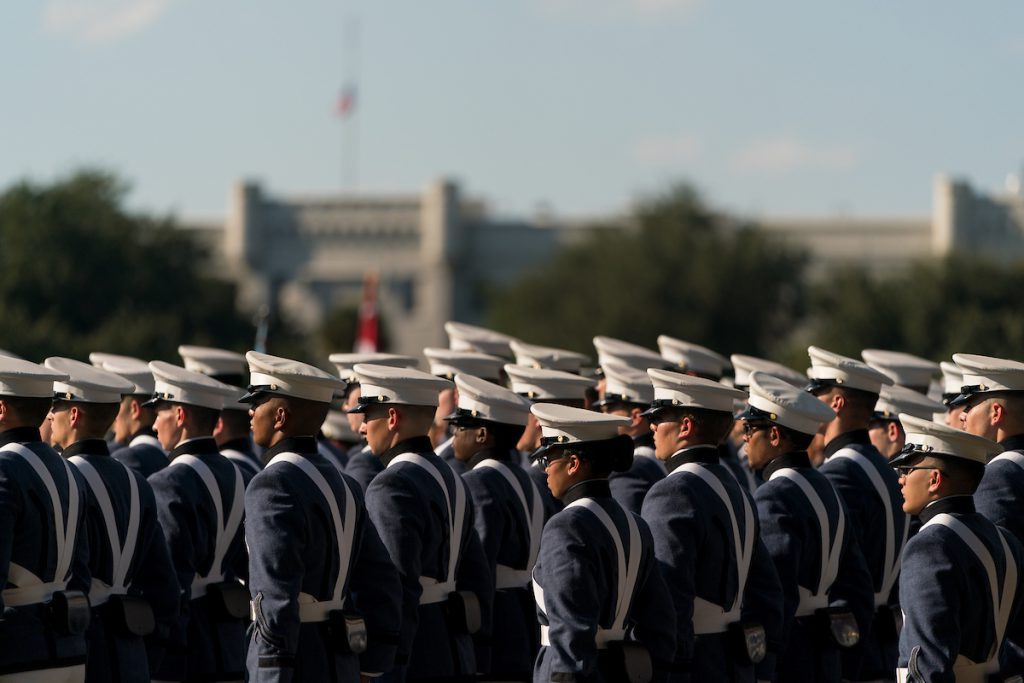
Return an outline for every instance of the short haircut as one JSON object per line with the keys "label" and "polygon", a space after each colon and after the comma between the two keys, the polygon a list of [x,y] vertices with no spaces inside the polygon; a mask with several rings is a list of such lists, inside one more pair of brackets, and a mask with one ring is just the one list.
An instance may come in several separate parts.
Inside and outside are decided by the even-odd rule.
{"label": "short haircut", "polygon": [[225,428],[232,433],[248,432],[250,428],[250,418],[247,410],[226,409],[221,412],[219,417]]}
{"label": "short haircut", "polygon": [[784,438],[788,439],[792,444],[795,450],[800,451],[804,451],[810,446],[813,441],[815,434],[807,434],[782,425],[775,424]]}
{"label": "short haircut", "polygon": [[312,434],[317,434],[326,419],[331,406],[329,402],[314,401],[302,398],[289,396],[280,396],[284,401],[288,409],[298,418],[297,422]]}
{"label": "short haircut", "polygon": [[510,450],[515,448],[523,434],[525,430],[525,425],[515,425],[488,421],[484,421],[480,424],[488,429],[489,433],[494,437],[496,450]]}
{"label": "short haircut", "polygon": [[868,391],[842,386],[835,387],[845,399],[850,408],[859,415],[865,418],[870,418],[874,411],[874,406],[877,404],[879,396],[877,392],[873,393]]}
{"label": "short haircut", "polygon": [[0,396],[0,400],[4,401],[15,419],[26,424],[40,426],[46,418],[52,404],[52,397],[32,397]]}
{"label": "short haircut", "polygon": [[118,414],[120,407],[120,403],[100,403],[70,402],[55,400],[53,403],[54,407],[61,405],[78,408],[83,425],[78,429],[89,438],[102,438],[113,423]]}
{"label": "short haircut", "polygon": [[976,490],[984,474],[985,465],[979,462],[941,454],[931,455],[938,462],[938,466],[946,476],[956,484],[958,489],[972,493]]}
{"label": "short haircut", "polygon": [[730,412],[698,408],[681,407],[672,409],[678,422],[685,418],[689,418],[694,425],[700,438],[716,445],[722,443],[731,431],[734,423],[734,417]]}
{"label": "short haircut", "polygon": [[184,408],[188,414],[188,418],[197,430],[206,433],[212,434],[222,411],[214,409],[188,404],[176,404]]}

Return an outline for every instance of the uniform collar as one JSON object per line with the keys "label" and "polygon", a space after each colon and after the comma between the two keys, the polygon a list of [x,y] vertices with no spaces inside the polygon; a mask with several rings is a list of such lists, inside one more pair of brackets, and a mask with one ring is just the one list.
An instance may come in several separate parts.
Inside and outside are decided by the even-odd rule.
{"label": "uniform collar", "polygon": [[400,442],[383,453],[380,458],[386,467],[395,457],[404,453],[414,453],[422,455],[430,454],[432,457],[434,454],[433,447],[429,438],[425,435],[411,437]]}
{"label": "uniform collar", "polygon": [[610,486],[608,480],[604,478],[598,478],[584,481],[574,485],[563,495],[562,502],[567,506],[573,502],[582,498],[611,498]]}
{"label": "uniform collar", "polygon": [[1024,434],[1013,435],[998,443],[1003,447],[1005,451],[1011,451],[1024,450]]}
{"label": "uniform collar", "polygon": [[294,436],[284,438],[276,444],[265,451],[263,458],[267,462],[280,453],[291,452],[302,454],[312,454],[317,453],[317,445],[315,437],[311,436]]}
{"label": "uniform collar", "polygon": [[871,443],[869,434],[867,429],[857,429],[842,434],[836,437],[826,444],[823,450],[823,454],[826,459],[845,447],[851,445],[868,445]]}
{"label": "uniform collar", "polygon": [[[236,450],[245,454],[250,453],[252,449],[251,440],[245,436],[226,442],[220,446],[220,450]],[[298,439],[303,437],[294,437]]]}
{"label": "uniform collar", "polygon": [[65,459],[78,455],[98,455],[105,456],[110,454],[108,443],[103,439],[97,439],[83,439],[72,444],[63,450],[62,455]]}
{"label": "uniform collar", "polygon": [[923,525],[939,514],[943,513],[956,514],[970,514],[976,511],[972,495],[954,495],[931,502],[919,513],[919,519]]}
{"label": "uniform collar", "polygon": [[666,468],[670,472],[684,464],[693,463],[714,464],[719,461],[719,455],[716,447],[709,445],[701,445],[684,448],[672,455],[666,463]]}
{"label": "uniform collar", "polygon": [[654,440],[653,433],[649,432],[633,438],[634,448],[641,447],[645,447],[654,448]]}
{"label": "uniform collar", "polygon": [[142,427],[134,433],[129,436],[128,442],[130,442],[137,437],[142,436],[151,436],[155,438],[156,436],[155,432],[151,428],[147,427]]}
{"label": "uniform collar", "polygon": [[774,472],[786,468],[811,468],[812,466],[806,451],[793,451],[780,456],[769,463],[763,468],[762,477],[764,481],[768,481]]}
{"label": "uniform collar", "polygon": [[41,440],[39,429],[35,427],[16,427],[0,433],[0,446],[6,445],[12,443],[40,442]]}
{"label": "uniform collar", "polygon": [[169,459],[172,460],[180,455],[189,454],[197,455],[219,453],[219,449],[213,437],[211,436],[204,436],[190,439],[180,444],[173,449],[169,455]]}
{"label": "uniform collar", "polygon": [[491,459],[501,462],[507,462],[511,460],[511,452],[506,450],[500,449],[485,448],[474,455],[467,463],[467,469],[474,469],[482,460]]}

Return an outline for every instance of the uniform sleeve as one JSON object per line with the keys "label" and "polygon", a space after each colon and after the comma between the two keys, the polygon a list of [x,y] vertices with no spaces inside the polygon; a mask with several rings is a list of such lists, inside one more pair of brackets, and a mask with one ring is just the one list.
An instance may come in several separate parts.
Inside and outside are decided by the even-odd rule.
{"label": "uniform sleeve", "polygon": [[673,680],[681,682],[688,681],[694,646],[693,607],[695,592],[695,565],[698,560],[693,550],[702,544],[703,526],[696,518],[697,513],[689,497],[670,495],[676,491],[667,488],[653,487],[644,501],[641,515],[650,528],[656,560],[674,608],[674,617],[669,617],[676,623],[676,643],[673,668],[676,674]]}
{"label": "uniform sleeve", "polygon": [[366,493],[372,480],[373,480],[380,470],[372,466],[373,462],[368,459],[376,457],[373,456],[359,452],[350,457],[348,462],[345,467],[344,473],[353,479],[359,486],[362,492]]}
{"label": "uniform sleeve", "polygon": [[475,594],[479,602],[481,614],[481,629],[473,638],[476,654],[477,672],[489,671],[494,596],[495,588],[495,574],[488,562],[475,526],[475,516],[474,503],[471,493],[467,490],[467,507],[456,579],[457,590],[469,590]]}
{"label": "uniform sleeve", "polygon": [[651,533],[642,520],[638,520],[645,554],[642,565],[648,569],[645,576],[638,577],[639,583],[631,609],[631,617],[634,624],[634,634],[649,650],[655,669],[654,681],[688,680],[676,677],[676,653],[678,638],[675,627],[678,617],[668,587],[654,555],[654,543]]}
{"label": "uniform sleeve", "polygon": [[953,664],[958,655],[961,640],[960,625],[960,600],[965,588],[959,584],[953,563],[940,542],[939,533],[919,534],[907,544],[900,577],[900,593],[903,598],[904,625],[900,634],[898,668],[908,670],[908,680],[923,683],[954,683]]}
{"label": "uniform sleeve", "polygon": [[421,575],[422,538],[424,534],[424,524],[428,523],[430,516],[423,499],[411,481],[391,470],[385,470],[380,476],[374,477],[366,492],[366,505],[371,521],[378,531],[381,540],[398,572],[402,588],[402,620],[396,660],[396,664],[403,665],[408,663],[418,625],[418,605],[422,589],[419,579]]}
{"label": "uniform sleeve", "polygon": [[298,601],[304,569],[302,557],[308,544],[303,508],[283,478],[274,476],[273,468],[252,482],[245,495],[246,519],[245,535],[251,551],[249,555],[250,590],[255,618],[252,647],[256,649],[257,671],[250,674],[256,682],[289,683],[293,678],[300,627]]}
{"label": "uniform sleeve", "polygon": [[757,680],[773,680],[777,653],[781,652],[783,641],[784,619],[784,600],[782,587],[777,571],[765,544],[758,534],[755,538],[752,558],[743,597],[742,618],[762,625],[765,631],[768,652],[765,658],[757,667]]}
{"label": "uniform sleeve", "polygon": [[487,564],[492,575],[496,572],[497,558],[505,533],[507,515],[502,499],[494,495],[482,473],[478,470],[468,472],[463,476],[463,480],[472,499],[473,516],[474,524]]}
{"label": "uniform sleeve", "polygon": [[[398,645],[402,614],[402,588],[398,573],[369,516],[364,511],[362,527],[348,583],[354,606],[360,611],[366,624],[368,645],[367,650],[359,656],[361,671],[370,674],[387,672],[393,668]],[[358,485],[349,477],[345,477],[356,500],[357,509],[366,510],[362,495],[356,491]]]}
{"label": "uniform sleeve", "polygon": [[[774,566],[780,583],[782,594],[782,628],[779,648],[774,653],[769,648],[769,655],[773,656],[785,651],[793,624],[793,619],[799,603],[799,571],[804,558],[803,535],[799,522],[783,502],[777,486],[766,485],[757,489],[755,496],[760,524],[761,538]],[[758,679],[764,680],[760,667],[759,668]]]}
{"label": "uniform sleeve", "polygon": [[1019,538],[1024,534],[1024,521],[1019,512],[1018,502],[1020,494],[1020,467],[1009,460],[994,460],[985,467],[984,475],[974,495],[976,511],[998,526],[1004,527]]}
{"label": "uniform sleeve", "polygon": [[[9,456],[0,455],[0,586],[6,586],[12,554],[15,524],[22,514],[22,489],[12,475]],[[2,593],[0,593],[0,611],[4,607]]]}
{"label": "uniform sleeve", "polygon": [[[829,593],[830,605],[844,607],[850,610],[857,622],[860,632],[860,642],[865,642],[870,635],[875,614],[873,582],[858,541],[857,535],[849,533],[849,522],[847,522],[847,531],[844,535],[844,541],[839,562],[838,573]],[[844,675],[854,676],[859,666],[859,653],[855,648],[847,652],[843,662]]]}

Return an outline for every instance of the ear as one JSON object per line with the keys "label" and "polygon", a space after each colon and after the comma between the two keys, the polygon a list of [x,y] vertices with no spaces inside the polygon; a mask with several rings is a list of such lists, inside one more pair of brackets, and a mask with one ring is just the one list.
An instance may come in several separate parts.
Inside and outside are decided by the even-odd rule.
{"label": "ear", "polygon": [[937,469],[929,471],[929,484],[928,491],[935,494],[945,481],[945,476],[942,471]]}
{"label": "ear", "polygon": [[773,447],[778,447],[781,445],[782,433],[776,425],[771,425],[767,431],[767,434],[769,442]]}
{"label": "ear", "polygon": [[990,423],[994,426],[998,426],[1004,423],[1006,413],[1005,406],[998,401],[992,401],[989,414]]}
{"label": "ear", "polygon": [[184,426],[186,419],[186,409],[181,405],[177,404],[174,406],[175,422],[176,426],[180,427]]}
{"label": "ear", "polygon": [[887,437],[890,442],[894,443],[900,440],[901,434],[901,426],[896,422],[891,421],[887,423]]}
{"label": "ear", "polygon": [[277,431],[284,427],[287,422],[288,416],[288,410],[282,405],[278,405],[274,411],[274,427]]}
{"label": "ear", "polygon": [[630,410],[631,427],[635,427],[639,426],[643,419],[641,416],[642,411],[637,407],[635,407]]}
{"label": "ear", "polygon": [[69,423],[72,427],[76,427],[80,422],[82,415],[78,407],[73,404],[69,409]]}
{"label": "ear", "polygon": [[399,411],[392,407],[388,407],[387,424],[390,431],[395,431],[397,428],[401,418]]}
{"label": "ear", "polygon": [[130,400],[129,413],[130,417],[134,420],[139,420],[142,409],[141,404],[139,400],[134,398]]}
{"label": "ear", "polygon": [[692,420],[689,416],[686,416],[681,419],[678,435],[679,439],[686,439],[694,435],[694,424]]}
{"label": "ear", "polygon": [[568,455],[568,461],[567,474],[572,475],[576,473],[581,469],[583,465],[583,461],[575,454]]}
{"label": "ear", "polygon": [[846,399],[839,391],[835,391],[832,395],[832,398],[830,402],[830,406],[837,414],[845,407],[846,403]]}
{"label": "ear", "polygon": [[474,438],[475,443],[482,444],[486,442],[489,437],[489,435],[487,427],[480,427],[476,430],[476,434]]}

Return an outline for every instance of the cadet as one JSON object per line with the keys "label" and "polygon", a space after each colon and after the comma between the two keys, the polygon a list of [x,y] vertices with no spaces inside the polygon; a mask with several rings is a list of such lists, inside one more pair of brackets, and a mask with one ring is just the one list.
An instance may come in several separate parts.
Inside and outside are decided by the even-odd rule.
{"label": "cadet", "polygon": [[847,519],[844,501],[822,474],[813,468],[805,451],[821,424],[830,420],[836,415],[827,405],[781,379],[755,372],[750,376],[750,394],[746,411],[738,417],[743,420],[748,457],[753,468],[761,471],[765,482],[753,495],[758,509],[762,538],[775,564],[784,595],[783,647],[776,661],[776,683],[836,683],[842,679],[841,649],[852,648],[870,625],[874,613],[872,580]]}
{"label": "cadet", "polygon": [[[502,379],[502,368],[504,361],[498,357],[471,351],[456,351],[438,348],[425,348],[423,352],[428,361],[430,374],[452,381],[457,374],[471,375],[490,382],[500,383]],[[453,412],[457,404],[457,392],[453,384],[439,392],[438,407],[432,430],[432,441],[435,445],[435,453],[443,459],[457,474],[465,473],[465,464],[454,456],[452,445],[453,435],[449,434],[449,425],[444,419]]]}
{"label": "cadet", "polygon": [[890,460],[902,450],[905,444],[905,432],[899,420],[899,414],[906,413],[925,419],[931,419],[935,413],[944,411],[943,405],[918,392],[900,385],[882,386],[869,425],[869,437],[872,444],[885,459]]}
{"label": "cadet", "polygon": [[898,682],[950,681],[980,683],[986,680],[1020,681],[1020,661],[1000,667],[999,651],[1004,635],[1023,643],[1020,582],[1024,552],[1018,539],[975,511],[972,495],[986,469],[985,460],[1000,449],[996,443],[965,432],[908,415],[899,416],[907,434],[908,449],[891,463],[899,472],[905,512],[919,515],[924,526],[906,545],[900,579],[900,594],[905,618],[899,640]]}
{"label": "cadet", "polygon": [[[474,511],[464,483],[433,451],[427,434],[434,419],[439,391],[451,383],[418,370],[357,363],[355,369],[362,390],[358,405],[352,410],[365,415],[360,429],[374,455],[382,460],[386,468],[372,480],[366,494],[366,507],[399,573],[402,583],[403,620],[394,674],[388,680],[468,681],[488,667],[486,642],[489,637],[494,584],[474,527]],[[477,636],[478,653],[474,654],[473,634]]]}
{"label": "cadet", "polygon": [[962,428],[960,417],[964,408],[963,403],[953,401],[961,394],[961,390],[964,384],[963,377],[963,372],[954,362],[941,361],[940,366],[943,378],[941,398],[946,407],[946,413],[943,423],[957,429]]}
{"label": "cadet", "polygon": [[454,457],[468,468],[463,478],[471,495],[475,511],[475,526],[496,586],[493,616],[493,651],[489,669],[483,672],[483,680],[531,681],[533,661],[539,646],[539,632],[530,585],[531,575],[539,549],[541,532],[545,521],[543,502],[539,490],[519,465],[515,447],[525,426],[531,403],[505,388],[470,375],[457,374],[454,379],[458,389],[458,407],[447,418],[454,428]]}
{"label": "cadet", "polygon": [[538,403],[530,408],[543,429],[542,447],[534,454],[547,473],[549,489],[567,506],[546,524],[541,541],[540,555],[534,571],[534,588],[541,624],[541,649],[534,668],[534,682],[587,680],[601,682],[667,680],[675,654],[675,624],[671,599],[657,566],[650,529],[639,516],[626,511],[612,499],[607,479],[609,472],[628,470],[632,457],[632,439],[617,432],[627,419],[560,405]]}
{"label": "cadet", "polygon": [[366,512],[358,486],[317,450],[315,434],[324,419],[335,391],[344,385],[339,378],[306,364],[251,351],[246,355],[251,373],[249,392],[254,437],[269,459],[266,468],[254,477],[246,492],[245,534],[249,553],[249,585],[254,623],[249,635],[247,666],[249,680],[358,682],[360,671],[374,676],[392,668],[399,629],[401,589],[396,571]]}
{"label": "cadet", "polygon": [[[88,596],[93,612],[88,635],[87,681],[150,682],[149,660],[156,666],[162,654],[161,640],[165,640],[179,615],[180,591],[157,515],[154,493],[144,477],[112,458],[104,434],[118,413],[122,396],[134,390],[133,383],[115,374],[68,358],[47,358],[45,366],[68,375],[69,379],[53,383],[54,399],[48,416],[54,443],[62,448],[63,457],[76,467],[86,482],[86,494],[82,499],[86,515],[79,532],[89,537],[89,564],[92,581]],[[149,654],[143,638],[152,635]]]}
{"label": "cadet", "polygon": [[[235,464],[241,471],[246,484],[261,470],[262,464],[254,449],[250,431],[250,420],[247,404],[227,400],[222,411],[213,435],[221,453]],[[244,355],[229,350],[193,345],[180,345],[177,350],[183,361],[185,369],[205,375],[237,389],[239,398],[246,392],[240,388],[246,386],[246,360]]]}
{"label": "cadet", "polygon": [[[345,411],[357,406],[360,395],[359,382],[353,368],[358,363],[369,363],[386,366],[415,368],[419,363],[414,357],[382,353],[336,353],[330,355],[329,360],[334,364],[341,379],[347,383],[342,393],[343,401],[342,406]],[[360,443],[347,452],[343,471],[355,480],[364,494],[371,480],[384,468],[381,460],[375,456],[360,436]],[[352,430],[359,434],[363,416],[362,413],[345,412]]]}
{"label": "cadet", "polygon": [[654,384],[652,403],[647,413],[653,432],[656,454],[669,468],[668,478],[653,485],[643,504],[643,517],[650,527],[660,568],[675,605],[677,640],[675,679],[683,681],[741,681],[770,680],[781,644],[783,604],[782,590],[770,556],[761,539],[756,512],[751,496],[719,461],[718,447],[733,426],[733,402],[745,397],[744,393],[714,381],[653,368],[647,371]]}
{"label": "cadet", "polygon": [[159,516],[183,594],[182,618],[162,664],[152,677],[159,680],[210,681],[241,680],[244,674],[244,634],[248,595],[238,579],[247,573],[242,523],[244,506],[244,483],[239,469],[220,453],[212,434],[225,401],[237,402],[236,389],[203,375],[158,360],[149,364],[155,379],[155,392],[151,401],[156,410],[155,430],[162,445],[170,451],[171,465],[148,478],[156,496]]}
{"label": "cadet", "polygon": [[[950,401],[950,406],[960,411],[961,428],[968,432],[999,443],[1003,451],[988,463],[974,497],[978,512],[994,523],[1008,530],[1019,540],[1024,538],[1024,436],[1024,363],[1006,359],[959,353],[952,357],[963,373],[962,393]],[[1024,642],[1012,634],[1004,648],[1003,663],[1015,671],[1024,670]]]}
{"label": "cadet", "polygon": [[86,594],[90,584],[87,534],[78,532],[83,527],[85,486],[76,471],[40,440],[39,425],[45,421],[53,395],[53,382],[67,380],[67,375],[18,358],[0,357],[0,585],[4,586],[0,598],[0,681],[7,683],[70,683],[83,681],[86,656],[85,632],[91,615]]}
{"label": "cadet", "polygon": [[826,459],[819,469],[843,498],[847,514],[847,527],[856,537],[872,578],[877,614],[873,623],[863,626],[859,646],[844,654],[844,679],[871,681],[891,677],[898,650],[898,595],[893,591],[899,572],[900,559],[910,528],[908,516],[901,513],[898,481],[886,458],[872,445],[868,431],[881,388],[893,383],[888,377],[862,362],[812,346],[808,350],[811,361],[809,391],[834,411],[835,417],[824,426],[824,453]]}
{"label": "cadet", "polygon": [[940,368],[938,363],[909,353],[875,349],[865,349],[860,353],[865,363],[888,377],[893,384],[905,387],[921,394],[927,394],[932,377],[939,372]]}
{"label": "cadet", "polygon": [[630,436],[634,445],[632,466],[626,472],[613,472],[608,476],[613,498],[625,509],[636,514],[640,513],[644,498],[651,486],[665,477],[666,472],[664,464],[655,457],[654,441],[650,423],[644,413],[655,396],[650,377],[646,373],[620,364],[610,362],[601,368],[605,379],[605,388],[603,396],[595,405],[602,413],[625,417],[630,421],[620,428],[620,433]]}
{"label": "cadet", "polygon": [[152,429],[155,418],[153,407],[145,405],[154,392],[154,379],[148,364],[140,359],[112,354],[94,352],[89,355],[90,362],[95,366],[118,375],[133,383],[133,391],[122,398],[118,414],[114,421],[114,441],[122,446],[112,451],[112,457],[145,477],[149,476],[170,464],[167,455]]}

